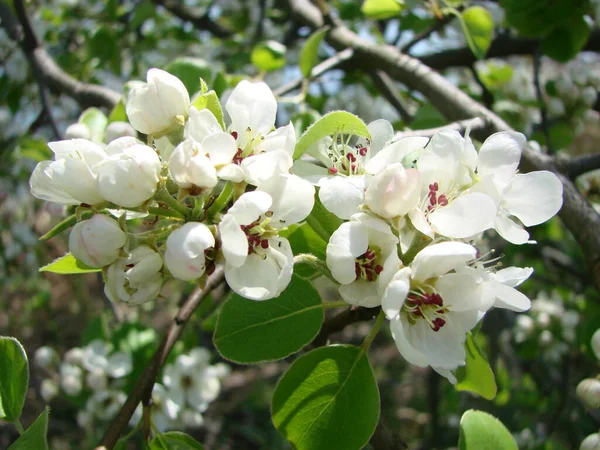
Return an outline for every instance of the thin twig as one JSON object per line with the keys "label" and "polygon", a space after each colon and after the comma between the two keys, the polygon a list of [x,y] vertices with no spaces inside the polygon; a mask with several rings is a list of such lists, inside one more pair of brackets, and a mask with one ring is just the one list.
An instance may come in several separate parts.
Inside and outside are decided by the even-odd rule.
{"label": "thin twig", "polygon": [[541,116],[541,126],[546,142],[546,147],[551,154],[553,150],[552,144],[550,139],[548,119],[546,104],[543,95],[540,78],[541,68],[541,52],[538,48],[534,53],[533,62],[533,78],[537,101],[539,105]]}
{"label": "thin twig", "polygon": [[211,7],[203,8],[197,8],[188,6],[183,2],[179,0],[154,0],[155,3],[162,6],[174,15],[183,20],[191,23],[199,30],[209,31],[214,36],[220,38],[228,38],[234,35],[234,31],[229,29],[210,19],[208,12]]}
{"label": "thin twig", "polygon": [[408,124],[414,120],[414,114],[409,111],[409,107],[402,98],[398,95],[396,86],[394,84],[392,79],[384,72],[379,70],[369,71],[369,74],[375,85],[392,106],[394,107],[404,122]]}
{"label": "thin twig", "polygon": [[349,308],[342,311],[331,317],[324,322],[319,333],[312,343],[313,348],[325,345],[330,335],[343,330],[347,326],[354,323],[362,321],[369,321],[376,317],[379,314],[380,308],[369,308],[360,307],[356,308]]}
{"label": "thin twig", "polygon": [[[409,53],[413,46],[426,39],[433,33],[442,29],[454,19],[456,15],[448,14],[443,17],[437,19],[433,26],[417,34],[407,43],[400,48],[402,53]],[[458,9],[460,12],[465,7],[460,6]]]}
{"label": "thin twig", "polygon": [[557,158],[557,164],[560,170],[568,177],[573,180],[582,175],[592,171],[600,169],[600,153],[596,153],[592,154],[589,154],[577,156],[569,157],[564,156]]}
{"label": "thin twig", "polygon": [[192,314],[209,293],[224,281],[224,273],[222,267],[217,267],[215,271],[207,280],[204,288],[195,290],[181,307],[163,338],[151,361],[139,378],[137,383],[119,412],[109,426],[104,436],[99,443],[95,450],[112,450],[128,424],[135,410],[140,403],[149,404],[154,384],[159,373],[169,353],[181,335]]}

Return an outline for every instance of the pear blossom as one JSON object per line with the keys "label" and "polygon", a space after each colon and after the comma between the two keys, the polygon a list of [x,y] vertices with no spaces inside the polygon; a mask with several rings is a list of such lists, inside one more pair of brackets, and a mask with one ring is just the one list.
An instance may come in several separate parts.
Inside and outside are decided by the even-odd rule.
{"label": "pear blossom", "polygon": [[95,372],[100,371],[106,373],[109,377],[116,378],[120,378],[130,373],[133,367],[133,363],[130,354],[125,352],[109,352],[108,344],[102,340],[96,339],[83,348],[83,356],[82,363],[84,368],[91,372]]}
{"label": "pear blossom", "polygon": [[61,387],[66,394],[72,396],[76,396],[83,390],[83,372],[82,368],[78,366],[65,361],[66,362],[61,363],[59,372],[60,376],[60,383]]}
{"label": "pear blossom", "polygon": [[408,214],[419,203],[421,185],[419,172],[415,169],[405,169],[402,164],[398,163],[389,166],[369,180],[368,186],[365,193],[365,205],[374,213],[383,218],[390,219]]}
{"label": "pear blossom", "polygon": [[187,139],[180,143],[174,150],[169,159],[169,173],[178,186],[193,193],[199,193],[204,189],[213,187],[218,183],[217,172],[212,161],[207,155],[208,148],[220,150],[225,147],[222,140],[229,141],[234,146],[233,138],[225,133],[216,133],[206,137],[201,144],[193,139]]}
{"label": "pear blossom", "polygon": [[143,144],[135,138],[129,137],[122,137],[111,142],[105,149],[109,157],[102,161],[97,168],[99,189],[105,199],[123,207],[136,207],[153,197],[156,192],[161,170],[161,162],[155,150]]}
{"label": "pear blossom", "polygon": [[50,403],[59,393],[59,387],[56,382],[50,379],[44,379],[40,384],[40,394],[42,398],[46,403]]}
{"label": "pear blossom", "polygon": [[342,224],[332,235],[326,248],[326,263],[334,278],[341,284],[339,292],[343,299],[354,306],[374,307],[380,305],[382,296],[391,278],[397,270],[400,262],[397,253],[398,238],[394,235],[389,225],[383,220],[364,213],[358,213],[352,216],[351,220]]}
{"label": "pear blossom", "polygon": [[54,367],[60,362],[60,358],[56,350],[48,346],[42,346],[36,350],[34,357],[34,361],[37,366],[45,370],[49,370]]}
{"label": "pear blossom", "polygon": [[73,227],[69,236],[69,250],[74,257],[91,267],[100,268],[108,265],[114,262],[119,256],[121,250],[126,243],[127,239],[125,232],[121,229],[117,221],[103,214],[96,214],[89,219],[79,222]]}
{"label": "pear blossom", "polygon": [[123,404],[125,403],[127,396],[124,392],[116,389],[108,389],[94,392],[87,402],[85,409],[90,415],[104,421],[113,419]]}
{"label": "pear blossom", "polygon": [[354,146],[349,145],[349,141],[344,141],[327,137],[318,142],[309,149],[308,153],[316,158],[325,168],[300,159],[294,163],[293,172],[319,186],[319,197],[325,208],[342,219],[348,219],[354,214],[360,211],[360,207],[365,201],[365,190],[367,186],[367,175],[375,175],[382,171],[388,166],[395,163],[401,163],[406,156],[423,148],[429,140],[423,137],[411,137],[390,143],[393,136],[393,129],[389,122],[382,120],[377,120],[367,125],[372,139],[359,138]]}
{"label": "pear blossom", "polygon": [[40,199],[56,203],[70,205],[86,204],[93,205],[105,200],[101,192],[97,181],[98,175],[97,171],[98,163],[107,158],[107,154],[102,147],[84,139],[72,139],[52,142],[47,145],[54,153],[55,161],[44,161],[39,163],[34,170],[29,180],[32,195]]}
{"label": "pear blossom", "polygon": [[203,275],[206,269],[206,251],[215,246],[215,239],[209,228],[205,224],[196,222],[189,222],[171,233],[168,238],[166,244],[166,249],[164,257],[165,265],[171,274],[176,278],[184,280],[191,280],[196,279]]}
{"label": "pear blossom", "polygon": [[135,129],[142,133],[152,135],[160,135],[173,131],[185,123],[190,105],[190,98],[184,84],[176,77],[162,70],[154,68],[147,71],[147,83],[139,84],[133,87],[129,92],[126,103],[126,111],[129,121]]}
{"label": "pear blossom", "polygon": [[163,261],[160,255],[148,246],[139,246],[132,250],[128,257],[119,259],[107,268],[106,273],[105,295],[113,302],[120,300],[133,305],[140,304],[155,299],[158,295],[162,286],[163,278],[161,272]]}
{"label": "pear blossom", "polygon": [[293,254],[288,240],[278,236],[279,230],[305,219],[311,211],[314,204],[314,187],[308,182],[296,176],[288,174],[279,174],[262,183],[255,191],[244,193],[240,197],[223,217],[219,225],[219,231],[222,242],[222,251],[225,258],[225,277],[230,287],[241,296],[255,300],[264,300],[276,297],[285,289],[291,280],[293,268]]}

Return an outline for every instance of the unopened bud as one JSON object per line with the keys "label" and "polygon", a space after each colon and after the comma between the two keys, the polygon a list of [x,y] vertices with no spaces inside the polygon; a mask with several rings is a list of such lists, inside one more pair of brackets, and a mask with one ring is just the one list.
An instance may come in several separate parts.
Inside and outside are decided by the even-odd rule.
{"label": "unopened bud", "polygon": [[69,237],[69,249],[73,256],[87,265],[91,267],[98,268],[104,267],[114,262],[118,257],[121,249],[125,244],[127,239],[126,235],[120,227],[117,221],[103,214],[96,214],[90,219],[77,223],[73,228]]}
{"label": "unopened bud", "polygon": [[580,446],[579,450],[600,450],[600,434],[596,433],[593,433],[585,438],[582,442]]}
{"label": "unopened bud", "polygon": [[67,127],[65,131],[65,139],[76,139],[78,138],[83,139],[90,139],[91,135],[90,130],[85,124],[81,123],[75,123]]}
{"label": "unopened bud", "polygon": [[590,378],[582,380],[578,385],[576,389],[576,393],[579,398],[583,401],[587,408],[594,409],[598,408],[600,405],[600,380]]}
{"label": "unopened bud", "polygon": [[60,358],[57,352],[52,348],[47,346],[43,346],[36,350],[34,358],[35,364],[39,367],[43,369],[48,370],[59,363]]}
{"label": "unopened bud", "polygon": [[58,394],[59,388],[53,380],[49,379],[45,379],[41,381],[40,390],[40,394],[43,400],[47,403],[51,402]]}

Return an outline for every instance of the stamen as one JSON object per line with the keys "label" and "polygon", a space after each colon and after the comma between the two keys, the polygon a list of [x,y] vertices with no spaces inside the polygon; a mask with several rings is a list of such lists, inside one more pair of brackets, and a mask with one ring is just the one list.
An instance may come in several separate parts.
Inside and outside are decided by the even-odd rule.
{"label": "stamen", "polygon": [[231,134],[232,137],[237,140],[238,136],[238,133],[236,131],[232,131]]}

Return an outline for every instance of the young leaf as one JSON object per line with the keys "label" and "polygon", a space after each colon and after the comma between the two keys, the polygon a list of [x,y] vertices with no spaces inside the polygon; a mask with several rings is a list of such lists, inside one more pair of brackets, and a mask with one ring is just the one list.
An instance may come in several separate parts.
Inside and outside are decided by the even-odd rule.
{"label": "young leaf", "polygon": [[486,412],[474,410],[468,410],[462,416],[460,421],[459,450],[518,450],[517,445],[512,435],[498,419]]}
{"label": "young leaf", "polygon": [[316,63],[319,47],[329,28],[330,27],[325,27],[313,33],[307,40],[300,53],[299,60],[299,66],[302,74],[305,78],[309,78],[312,70]]}
{"label": "young leaf", "polygon": [[220,353],[226,358],[239,363],[251,363],[281,359],[300,350],[314,338],[320,329],[323,319],[322,303],[319,294],[311,283],[295,275],[289,286],[279,297],[261,302],[246,299],[236,294],[232,295],[224,304],[218,320],[213,340]]}
{"label": "young leaf", "polygon": [[225,128],[224,124],[222,108],[217,95],[215,91],[211,90],[195,97],[194,101],[192,102],[192,106],[199,110],[206,109],[213,113],[222,128]]}
{"label": "young leaf", "polygon": [[381,20],[396,17],[403,8],[404,1],[396,0],[365,0],[361,8],[362,13],[370,19]]}
{"label": "young leaf", "polygon": [[339,227],[343,222],[343,221],[326,209],[321,202],[317,194],[315,197],[315,203],[313,209],[310,214],[306,219],[307,222],[318,236],[326,243],[328,242],[331,236]]}
{"label": "young leaf", "polygon": [[125,107],[123,100],[120,100],[110,113],[108,117],[108,124],[116,121],[120,121],[127,122],[128,120]]}
{"label": "young leaf", "polygon": [[261,42],[255,45],[251,52],[250,58],[252,63],[258,70],[266,72],[273,71],[282,68],[285,64],[286,47],[281,43],[274,41],[264,41],[266,42]]}
{"label": "young leaf", "polygon": [[280,380],[273,395],[271,411],[274,425],[283,436],[290,441],[296,450],[359,450],[367,443],[374,431],[379,418],[380,402],[378,388],[366,354],[361,348],[347,345],[319,348],[308,353],[296,360]]}
{"label": "young leaf", "polygon": [[460,391],[470,391],[480,395],[487,400],[491,400],[495,398],[497,390],[494,374],[486,359],[475,342],[471,334],[469,333],[465,342],[466,358],[466,366],[458,369],[456,375],[458,381],[455,388]]}
{"label": "young leaf", "polygon": [[203,445],[190,436],[182,432],[176,431],[171,431],[157,435],[150,443],[150,450],[202,450],[204,449]]}
{"label": "young leaf", "polygon": [[47,441],[47,437],[49,414],[49,409],[47,406],[45,409],[38,417],[12,445],[7,450],[48,450],[49,448]]}
{"label": "young leaf", "polygon": [[85,273],[100,272],[101,268],[92,268],[78,260],[69,253],[57,259],[51,263],[40,268],[39,271],[46,271],[59,274],[78,274]]}
{"label": "young leaf", "polygon": [[298,159],[307,151],[309,147],[321,139],[327,136],[331,136],[337,133],[352,134],[369,138],[371,137],[366,125],[360,118],[346,111],[334,111],[325,115],[308,128],[298,141],[295,148],[293,158]]}
{"label": "young leaf", "polygon": [[559,62],[566,62],[575,57],[583,48],[588,40],[591,28],[587,21],[581,16],[573,19],[568,23],[563,26],[557,27],[544,38],[541,43],[542,52],[547,56]]}
{"label": "young leaf", "polygon": [[90,131],[90,140],[96,142],[102,142],[105,130],[108,123],[108,119],[100,109],[92,107],[87,109],[81,114],[79,118],[79,122],[85,124]]}
{"label": "young leaf", "polygon": [[24,349],[18,340],[12,337],[0,337],[0,420],[11,422],[17,420],[20,415],[25,401],[29,380],[29,369],[27,356]]}
{"label": "young leaf", "polygon": [[[324,261],[326,257],[326,248],[327,242],[320,237],[308,223],[304,223],[301,225],[296,227],[287,238],[288,238],[294,254],[297,255],[303,253],[311,253]],[[302,277],[308,277],[313,276],[317,269],[309,265],[301,264],[294,267],[294,273]]]}
{"label": "young leaf", "polygon": [[212,71],[209,64],[204,59],[198,58],[185,57],[174,60],[165,67],[165,70],[178,78],[182,81],[191,96],[200,90],[200,78],[210,80],[212,77]]}
{"label": "young leaf", "polygon": [[494,25],[492,16],[490,12],[484,8],[479,6],[472,6],[463,11],[460,16],[462,28],[469,46],[474,55],[479,59],[483,59],[487,52],[491,43],[493,35]]}

